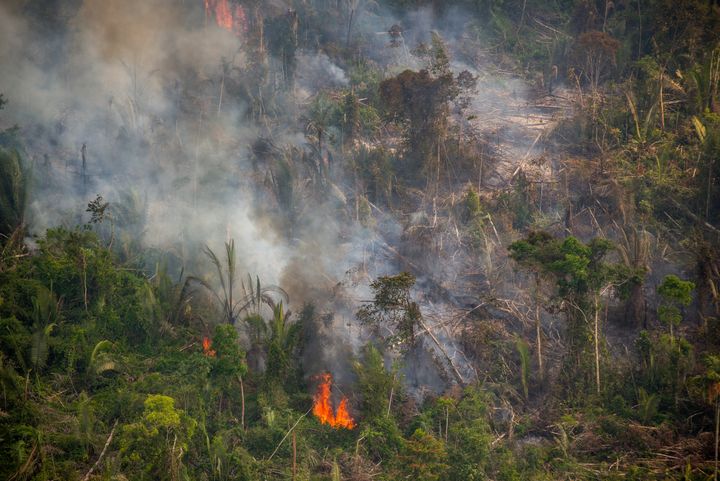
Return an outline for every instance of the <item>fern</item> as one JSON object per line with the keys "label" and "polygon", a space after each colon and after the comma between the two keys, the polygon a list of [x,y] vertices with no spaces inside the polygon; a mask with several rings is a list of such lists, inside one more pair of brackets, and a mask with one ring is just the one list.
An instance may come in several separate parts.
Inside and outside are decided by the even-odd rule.
{"label": "fern", "polygon": [[33,330],[30,349],[31,364],[36,371],[42,370],[46,364],[49,352],[49,339],[59,319],[61,302],[56,297],[52,291],[44,287],[39,287],[36,294],[33,298]]}
{"label": "fern", "polygon": [[641,387],[638,392],[638,414],[641,421],[646,424],[653,420],[657,415],[660,399],[656,394],[649,394]]}

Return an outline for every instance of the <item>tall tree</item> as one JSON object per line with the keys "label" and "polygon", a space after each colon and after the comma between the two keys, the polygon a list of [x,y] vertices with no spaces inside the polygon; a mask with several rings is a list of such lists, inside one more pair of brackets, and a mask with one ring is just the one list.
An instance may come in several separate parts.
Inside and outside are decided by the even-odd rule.
{"label": "tall tree", "polygon": [[565,312],[567,321],[566,340],[569,348],[566,362],[568,379],[585,379],[585,358],[589,355],[592,359],[594,384],[596,393],[601,393],[601,368],[602,334],[600,314],[602,298],[610,294],[621,295],[627,291],[627,285],[637,281],[639,277],[635,271],[620,263],[609,263],[604,261],[606,254],[615,246],[605,239],[596,238],[586,244],[571,236],[564,239],[554,238],[548,234],[536,232],[510,246],[511,256],[525,268],[532,272],[538,286],[540,275],[551,276],[555,283],[553,297],[559,302],[558,306]]}
{"label": "tall tree", "polygon": [[[384,276],[380,277],[370,285],[374,295],[373,301],[369,302],[358,310],[357,317],[363,324],[368,325],[372,328],[393,347],[398,346],[405,348],[414,342],[417,327],[421,318],[421,314],[418,304],[411,299],[410,292],[415,283],[415,277],[411,274],[404,272],[394,276]],[[383,335],[383,331],[390,332],[389,336]]]}
{"label": "tall tree", "polygon": [[549,258],[555,254],[552,251],[551,246],[553,239],[548,233],[540,231],[541,232],[532,232],[525,240],[516,242],[510,245],[510,257],[514,260],[522,267],[530,272],[533,278],[534,284],[534,291],[533,295],[535,303],[535,319],[536,351],[538,366],[538,372],[541,382],[544,378],[544,369],[542,343],[541,304],[541,285],[543,278],[547,273],[547,265]]}

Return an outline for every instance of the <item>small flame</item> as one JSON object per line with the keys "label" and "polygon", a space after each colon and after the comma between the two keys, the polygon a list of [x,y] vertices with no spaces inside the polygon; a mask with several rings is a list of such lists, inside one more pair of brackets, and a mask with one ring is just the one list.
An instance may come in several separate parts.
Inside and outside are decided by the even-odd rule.
{"label": "small flame", "polygon": [[231,32],[239,37],[247,33],[247,20],[244,8],[240,5],[236,5],[232,9],[230,0],[204,0],[206,19],[214,14],[216,22],[219,27]]}
{"label": "small flame", "polygon": [[207,337],[203,337],[202,343],[203,351],[204,354],[209,357],[215,357],[216,355],[216,351],[211,348],[212,346],[211,340]]}
{"label": "small flame", "polygon": [[334,414],[330,398],[331,394],[332,377],[330,373],[325,373],[319,376],[321,381],[314,397],[313,414],[319,419],[322,424],[328,424],[334,428],[341,428],[352,429],[355,427],[355,423],[348,411],[348,400],[345,396],[340,402]]}

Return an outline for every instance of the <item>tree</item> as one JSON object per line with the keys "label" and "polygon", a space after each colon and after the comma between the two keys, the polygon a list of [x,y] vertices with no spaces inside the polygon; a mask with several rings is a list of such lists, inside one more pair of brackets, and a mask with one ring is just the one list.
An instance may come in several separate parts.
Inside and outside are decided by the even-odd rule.
{"label": "tree", "polygon": [[441,36],[434,30],[431,34],[431,46],[430,69],[433,74],[438,77],[453,77],[450,69],[450,56],[448,48]]}
{"label": "tree", "polygon": [[615,57],[617,52],[620,47],[620,42],[604,32],[593,30],[581,34],[577,40],[576,48],[579,56],[584,58],[584,73],[590,84],[593,92],[597,91],[599,85],[605,73],[608,68],[615,65]]}
{"label": "tree", "polygon": [[204,251],[216,269],[221,289],[219,293],[203,280],[196,277],[189,278],[191,281],[199,284],[214,296],[221,306],[223,314],[223,321],[235,325],[241,313],[245,311],[251,314],[259,313],[260,308],[264,304],[274,308],[276,303],[271,294],[276,294],[287,301],[287,293],[278,286],[261,286],[259,276],[254,283],[252,278],[248,275],[248,284],[241,283],[243,294],[238,301],[234,299],[236,284],[236,257],[234,240],[225,243],[226,258],[224,265],[218,257],[209,247],[205,246]]}
{"label": "tree", "polygon": [[[110,233],[108,243],[108,248],[112,248],[114,242],[115,232],[115,222],[113,214],[110,208],[110,203],[105,201],[103,197],[98,193],[94,199],[88,203],[85,212],[90,214],[90,220],[86,226],[89,230],[91,226],[100,227],[107,219],[110,224]],[[97,232],[100,236],[100,231]]]}
{"label": "tree", "polygon": [[[569,344],[569,356],[566,360],[570,362],[571,369],[565,372],[569,379],[581,378],[585,356],[591,351],[594,368],[594,382],[597,394],[601,392],[601,342],[602,334],[600,324],[601,298],[610,293],[621,295],[629,290],[625,287],[640,278],[636,271],[620,263],[608,263],[604,261],[606,254],[614,248],[613,244],[605,239],[596,238],[586,244],[571,236],[562,240],[554,238],[546,233],[533,232],[525,239],[514,243],[510,246],[511,256],[524,267],[534,273],[537,292],[539,283],[540,275],[549,276],[554,280],[555,287],[554,296],[561,301],[560,305],[566,314],[567,324],[567,332],[566,339]],[[539,321],[536,303],[536,333]],[[587,338],[592,340],[591,347],[587,343]]]}
{"label": "tree", "polygon": [[234,325],[237,317],[237,305],[233,301],[234,289],[234,285],[236,278],[236,260],[234,240],[230,240],[230,242],[225,243],[226,257],[226,263],[224,267],[219,259],[209,247],[205,245],[204,253],[208,256],[215,267],[217,272],[221,287],[221,296],[217,294],[202,281],[202,285],[207,286],[209,291],[213,293],[217,299],[222,305],[222,309],[225,322]]}
{"label": "tree", "polygon": [[604,257],[614,246],[609,240],[598,238],[593,239],[586,245],[572,236],[564,240],[560,249],[562,258],[552,262],[551,267],[558,277],[559,293],[569,305],[567,312],[571,327],[570,336],[571,350],[574,354],[576,367],[582,366],[582,354],[586,349],[585,340],[587,336],[588,312],[592,315],[592,330],[589,336],[592,340],[596,394],[601,394],[601,358],[600,347],[602,334],[600,326],[601,297],[611,291],[613,287],[626,284],[631,277],[631,272],[621,264],[612,264],[604,262]]}
{"label": "tree", "polygon": [[[415,331],[421,317],[419,305],[411,299],[410,292],[415,283],[415,276],[406,272],[393,276],[382,276],[370,284],[374,297],[373,301],[369,302],[358,310],[356,316],[363,324],[369,326],[392,347],[401,346],[405,347],[415,341]],[[384,335],[382,331],[388,331],[390,335]]]}
{"label": "tree", "polygon": [[311,105],[309,115],[309,119],[306,128],[308,131],[314,133],[317,141],[317,148],[321,161],[323,156],[323,143],[324,137],[330,125],[332,116],[334,112],[335,107],[328,96],[324,92],[316,96]]}
{"label": "tree", "polygon": [[120,443],[120,451],[124,464],[128,470],[137,473],[134,479],[147,480],[175,480],[183,477],[184,468],[182,464],[183,455],[188,451],[188,444],[194,433],[197,423],[182,411],[175,408],[175,400],[168,396],[156,394],[148,396],[144,402],[144,411],[141,420],[123,427]]}
{"label": "tree", "polygon": [[674,275],[667,275],[657,290],[662,299],[662,303],[658,309],[658,313],[661,321],[668,325],[671,339],[671,343],[675,341],[674,328],[678,327],[682,319],[680,308],[688,306],[692,300],[692,292],[695,288],[695,284],[690,281],[684,281]]}
{"label": "tree", "polygon": [[372,344],[365,346],[363,359],[354,363],[354,370],[358,377],[357,385],[362,397],[362,412],[365,418],[375,418],[389,416],[392,406],[393,396],[397,395],[396,390],[399,386],[396,369],[390,372],[386,370],[382,353]]}
{"label": "tree", "polygon": [[360,102],[354,90],[350,90],[344,97],[342,112],[343,117],[342,120],[343,144],[347,146],[352,145],[353,140],[357,138],[360,132],[361,122],[360,113]]}
{"label": "tree", "polygon": [[238,333],[234,326],[227,324],[220,324],[215,327],[215,332],[212,341],[212,350],[214,354],[210,362],[211,366],[210,374],[217,382],[225,394],[231,395],[237,392],[234,382],[238,380],[241,406],[241,417],[240,421],[241,427],[245,429],[245,394],[243,378],[247,372],[247,365],[245,361],[245,354],[240,346]]}
{"label": "tree", "polygon": [[424,175],[431,176],[437,181],[440,165],[441,150],[447,133],[449,112],[449,103],[457,94],[452,74],[436,76],[427,70],[414,71],[406,70],[395,77],[383,81],[380,85],[380,94],[388,119],[404,126],[405,142],[411,175],[418,176]]}
{"label": "tree", "polygon": [[212,348],[216,353],[212,362],[211,375],[221,381],[221,385],[228,386],[236,378],[245,374],[247,370],[245,362],[245,355],[240,346],[237,330],[233,326],[226,324],[220,324],[216,326],[212,341]]}
{"label": "tree", "polygon": [[541,283],[543,276],[547,274],[547,262],[554,255],[551,248],[552,236],[543,231],[530,233],[526,239],[515,242],[509,246],[510,258],[514,260],[522,267],[531,272],[534,280],[535,319],[536,349],[538,368],[538,372],[541,382],[544,377],[544,369],[542,349],[542,329],[540,312],[541,300],[540,302],[541,288]]}
{"label": "tree", "polygon": [[486,473],[492,447],[492,442],[495,437],[488,421],[488,415],[491,408],[491,400],[488,392],[476,386],[465,388],[460,400],[452,410],[449,420],[450,424],[449,428],[447,445],[450,469],[447,479],[452,479],[472,481],[479,481],[491,478]]}
{"label": "tree", "polygon": [[448,457],[444,443],[421,429],[416,429],[412,436],[407,441],[398,461],[401,467],[402,472],[405,478],[428,481],[438,481],[444,479],[449,467],[447,463]]}
{"label": "tree", "polygon": [[350,47],[351,38],[352,30],[354,23],[358,15],[359,10],[362,8],[363,0],[344,0],[347,5],[347,24],[346,45],[345,43],[346,49]]}
{"label": "tree", "polygon": [[281,386],[285,384],[291,372],[293,356],[300,340],[300,333],[301,325],[290,320],[291,315],[290,311],[285,312],[282,301],[274,307],[273,317],[270,322],[270,337],[267,341],[267,368],[265,373],[266,381],[271,384],[276,383]]}
{"label": "tree", "polygon": [[294,85],[295,73],[297,66],[297,60],[295,55],[298,45],[298,38],[299,20],[297,12],[289,9],[286,13],[267,20],[266,19],[264,29],[267,39],[269,52],[276,58],[280,60],[281,71],[285,87],[290,90]]}

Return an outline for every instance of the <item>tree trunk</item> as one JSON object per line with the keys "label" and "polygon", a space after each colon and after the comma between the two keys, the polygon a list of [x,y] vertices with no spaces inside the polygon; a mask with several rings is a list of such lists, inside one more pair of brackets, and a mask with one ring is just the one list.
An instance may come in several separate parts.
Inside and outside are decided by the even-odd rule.
{"label": "tree trunk", "polygon": [[538,362],[539,378],[542,382],[544,378],[544,369],[542,351],[541,328],[540,305],[539,297],[540,281],[538,276],[536,273],[535,282],[535,316],[536,338],[537,356]]}
{"label": "tree trunk", "polygon": [[596,386],[597,394],[599,395],[601,391],[600,368],[599,340],[599,303],[598,294],[596,293],[594,301],[595,305],[594,314],[594,345],[595,367],[595,374]]}
{"label": "tree trunk", "polygon": [[224,72],[221,79],[221,81],[218,105],[217,115],[219,116],[221,112],[222,105],[224,92],[225,76]]}
{"label": "tree trunk", "polygon": [[720,429],[720,396],[715,396],[715,440],[714,463],[714,481],[718,481],[718,453]]}
{"label": "tree trunk", "polygon": [[664,131],[665,129],[665,111],[664,104],[663,81],[663,70],[661,70],[659,80],[659,104],[660,110],[661,130]]}
{"label": "tree trunk", "polygon": [[82,255],[83,275],[83,296],[84,308],[87,313],[88,307],[88,300],[87,277],[87,267],[86,258],[84,252],[85,251],[81,251]]}
{"label": "tree trunk", "polygon": [[484,181],[483,177],[484,163],[484,153],[485,152],[481,151],[480,156],[479,176],[478,185],[478,191],[481,191],[483,186],[483,181]]}
{"label": "tree trunk", "polygon": [[460,386],[466,386],[466,383],[460,374],[452,359],[437,338],[423,321],[419,318],[419,322],[422,327],[428,334],[435,344],[440,350],[444,355],[451,369],[451,372]]}
{"label": "tree trunk", "polygon": [[637,56],[638,60],[641,56],[642,52],[642,23],[641,4],[641,0],[638,0],[637,4],[638,10],[638,52]]}
{"label": "tree trunk", "polygon": [[713,158],[709,166],[708,170],[707,189],[706,201],[705,212],[705,217],[706,223],[709,219],[709,214],[711,203],[712,194],[713,176],[713,168],[715,163],[715,159]]}
{"label": "tree trunk", "polygon": [[353,7],[350,11],[348,23],[347,33],[346,40],[346,48],[349,48],[350,44],[352,28],[355,13],[355,9]]}
{"label": "tree trunk", "polygon": [[521,16],[516,33],[516,37],[520,38],[519,37],[521,28],[523,27],[525,12],[526,12],[527,0],[524,0],[523,3],[521,12]]}
{"label": "tree trunk", "polygon": [[445,407],[446,413],[445,431],[444,433],[445,441],[447,444],[448,439],[449,419],[449,406],[446,405]]}
{"label": "tree trunk", "polygon": [[293,430],[292,437],[292,480],[294,481],[296,480],[297,468],[296,460],[297,456],[296,443],[296,434]]}
{"label": "tree trunk", "polygon": [[386,416],[390,417],[393,398],[394,392],[394,385],[395,379],[393,375],[393,385],[391,386],[391,390],[390,392],[388,406]]}
{"label": "tree trunk", "polygon": [[241,427],[244,431],[245,429],[245,404],[244,385],[242,377],[239,373],[238,375],[238,379],[240,384],[241,406]]}
{"label": "tree trunk", "polygon": [[[118,421],[116,420],[103,448],[97,460],[83,478],[83,481],[89,480],[91,475],[98,466],[100,462],[103,458],[108,448],[112,441],[116,427],[117,427]],[[716,449],[716,461],[717,459],[717,447]]]}

